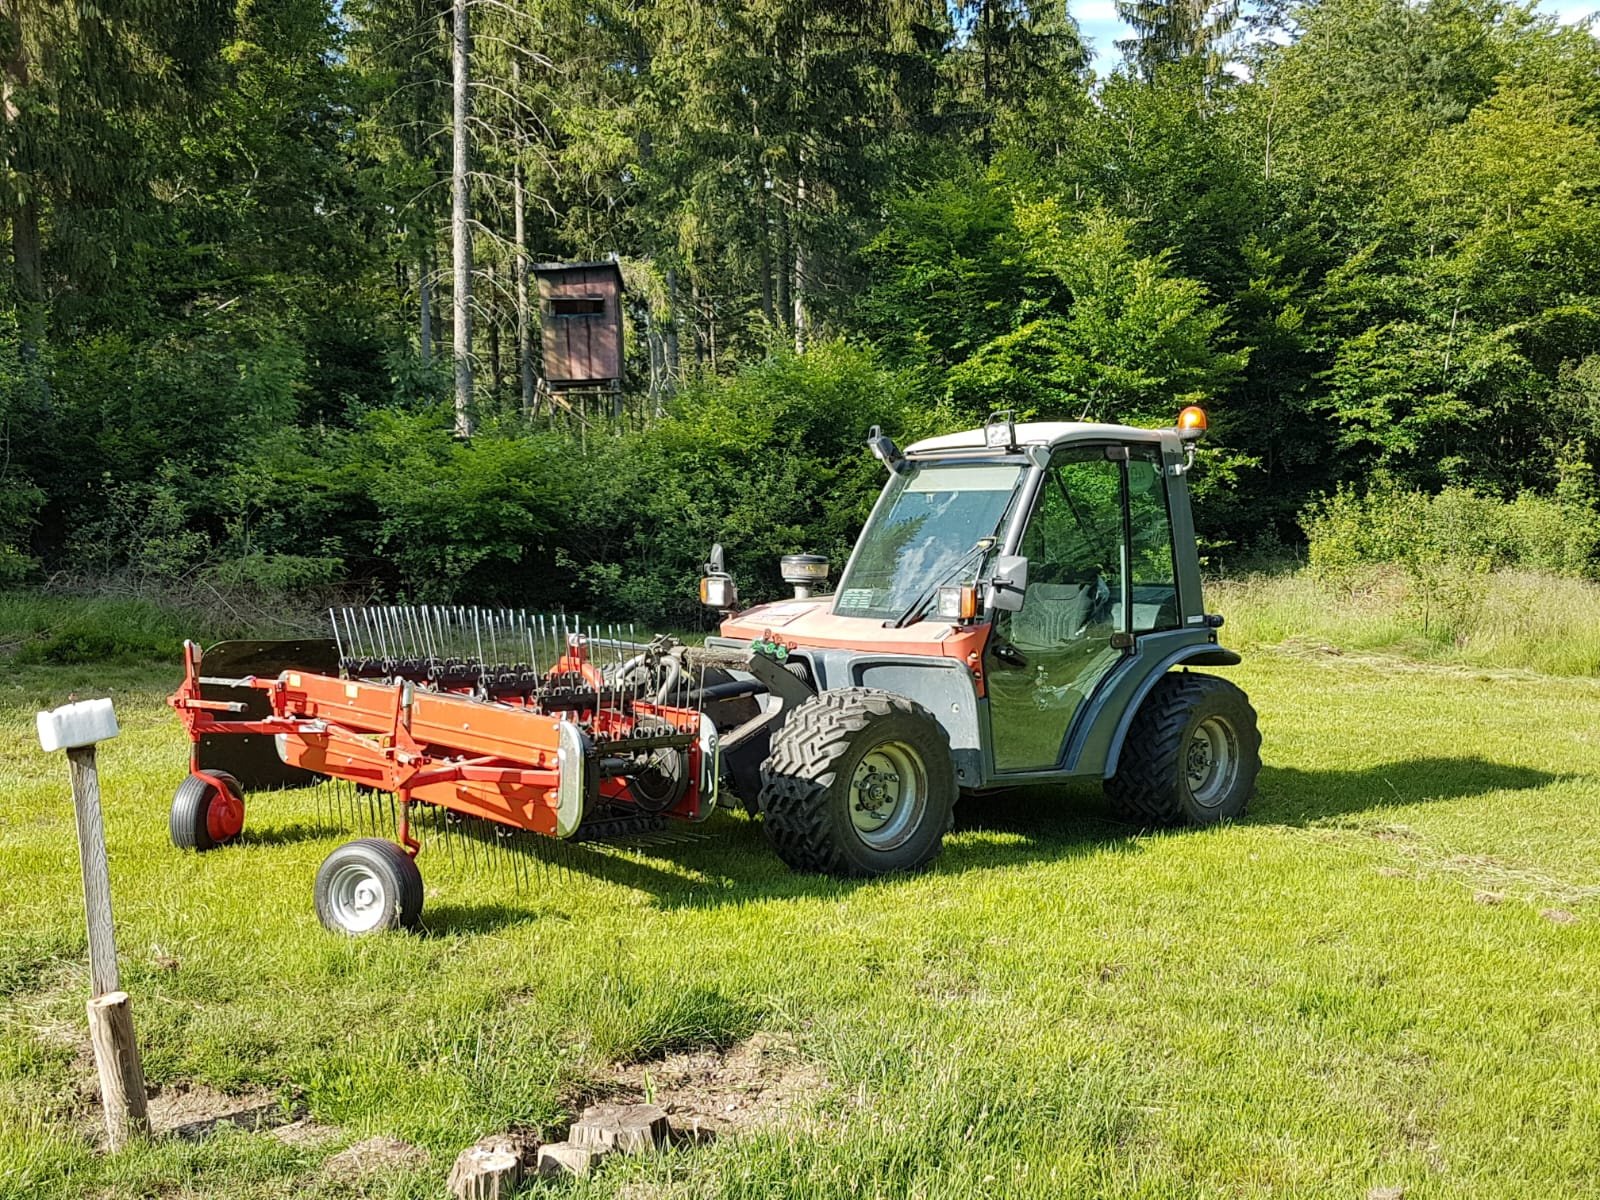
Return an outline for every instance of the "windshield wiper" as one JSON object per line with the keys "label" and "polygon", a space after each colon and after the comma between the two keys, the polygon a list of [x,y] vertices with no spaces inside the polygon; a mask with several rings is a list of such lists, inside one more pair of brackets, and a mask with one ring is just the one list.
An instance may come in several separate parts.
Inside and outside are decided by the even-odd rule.
{"label": "windshield wiper", "polygon": [[884,623],[885,628],[901,628],[913,623],[924,615],[927,607],[936,597],[939,589],[989,551],[995,544],[997,538],[990,536],[981,539],[965,554],[948,569],[942,573],[912,601],[910,605],[895,619]]}

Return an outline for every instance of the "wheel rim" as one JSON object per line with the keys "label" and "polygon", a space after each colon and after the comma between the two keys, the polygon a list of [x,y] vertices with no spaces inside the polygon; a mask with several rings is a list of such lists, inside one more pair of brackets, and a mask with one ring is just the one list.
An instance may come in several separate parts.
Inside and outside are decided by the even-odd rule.
{"label": "wheel rim", "polygon": [[327,893],[331,913],[339,927],[353,933],[362,933],[376,928],[383,923],[391,908],[383,882],[376,873],[362,863],[343,863],[335,869],[329,881]]}
{"label": "wheel rim", "polygon": [[1213,715],[1202,720],[1191,733],[1185,759],[1186,780],[1193,802],[1205,808],[1215,808],[1222,804],[1232,790],[1239,768],[1238,737],[1231,723],[1221,716]]}
{"label": "wheel rim", "polygon": [[205,818],[207,831],[212,840],[219,843],[233,839],[242,831],[244,811],[243,802],[230,790],[225,788],[219,792],[213,790],[208,801]]}
{"label": "wheel rim", "polygon": [[876,850],[890,850],[905,842],[919,825],[926,807],[928,791],[927,774],[920,755],[903,742],[885,742],[870,749],[857,765],[852,776],[849,800],[851,821],[856,834],[865,845]]}

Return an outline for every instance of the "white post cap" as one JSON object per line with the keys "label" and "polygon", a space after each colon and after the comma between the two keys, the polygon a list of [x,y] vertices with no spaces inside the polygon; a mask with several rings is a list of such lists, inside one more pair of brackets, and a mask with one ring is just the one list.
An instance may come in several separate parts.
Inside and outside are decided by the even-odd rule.
{"label": "white post cap", "polygon": [[38,736],[42,749],[46,752],[85,747],[118,736],[119,730],[111,699],[105,698],[69,704],[48,712],[39,712],[36,717]]}

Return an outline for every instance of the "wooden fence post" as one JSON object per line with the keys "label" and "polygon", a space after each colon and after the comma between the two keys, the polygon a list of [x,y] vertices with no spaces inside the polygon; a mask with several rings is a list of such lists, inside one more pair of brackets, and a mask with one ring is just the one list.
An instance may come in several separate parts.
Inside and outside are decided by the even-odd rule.
{"label": "wooden fence post", "polygon": [[146,1088],[132,1024],[129,996],[120,990],[109,880],[95,748],[98,742],[117,736],[119,731],[110,699],[76,703],[36,715],[39,739],[44,751],[67,750],[80,856],[89,949],[91,996],[87,1006],[90,1034],[99,1076],[110,1149],[117,1150],[132,1137],[148,1133]]}

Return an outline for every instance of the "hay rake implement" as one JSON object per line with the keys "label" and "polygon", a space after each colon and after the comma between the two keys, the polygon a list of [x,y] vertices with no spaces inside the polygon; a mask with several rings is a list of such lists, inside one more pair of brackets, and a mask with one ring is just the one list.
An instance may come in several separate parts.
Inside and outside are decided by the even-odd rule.
{"label": "hay rake implement", "polygon": [[462,852],[474,857],[506,840],[565,841],[654,834],[670,819],[695,822],[708,817],[717,803],[718,734],[703,702],[729,693],[726,678],[708,685],[705,665],[670,638],[637,639],[631,627],[589,625],[572,616],[460,607],[392,606],[330,611],[333,639],[223,643],[205,652],[186,642],[183,683],[169,699],[192,740],[191,770],[174,799],[170,829],[176,845],[203,850],[237,839],[243,830],[245,788],[324,783],[339,814],[367,814],[368,829],[391,828],[394,840],[364,837],[336,849],[317,872],[317,913],[326,926],[352,935],[417,923],[422,905],[418,830],[469,824]]}

